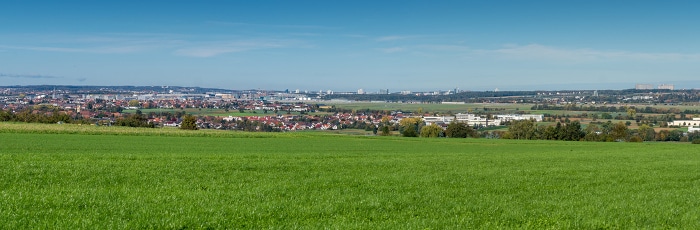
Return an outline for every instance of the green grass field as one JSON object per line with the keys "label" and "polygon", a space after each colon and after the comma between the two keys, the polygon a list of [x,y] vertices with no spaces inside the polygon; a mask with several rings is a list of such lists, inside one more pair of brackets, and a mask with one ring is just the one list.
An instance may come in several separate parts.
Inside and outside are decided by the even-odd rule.
{"label": "green grass field", "polygon": [[365,229],[546,228],[671,228],[696,229],[700,227],[700,158],[697,145],[664,143],[607,143],[470,139],[433,139],[336,135],[309,132],[247,135],[239,132],[223,132],[202,136],[179,130],[149,133],[130,132],[104,127],[82,127],[89,135],[70,133],[74,126],[38,125],[13,128],[20,125],[3,123],[0,127],[0,229],[153,228],[254,228],[292,229],[297,228]]}

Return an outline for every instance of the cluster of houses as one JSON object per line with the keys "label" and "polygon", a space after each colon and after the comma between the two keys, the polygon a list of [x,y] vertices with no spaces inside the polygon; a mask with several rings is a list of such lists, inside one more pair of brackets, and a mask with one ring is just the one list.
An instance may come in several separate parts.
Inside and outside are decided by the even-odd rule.
{"label": "cluster of houses", "polygon": [[[373,125],[378,125],[382,122],[386,122],[390,124],[396,124],[403,118],[403,114],[385,115],[356,113],[358,114],[344,113],[338,113],[330,115],[313,115],[305,114],[301,115],[291,114],[278,114],[262,116],[230,116],[218,117],[202,116],[198,118],[197,124],[202,128],[231,129],[245,129],[239,126],[252,124],[269,126],[275,129],[282,131],[313,130],[333,130],[351,128],[361,128]],[[163,125],[177,127],[181,121],[178,120],[174,122],[169,121]]]}
{"label": "cluster of houses", "polygon": [[[462,122],[474,127],[499,126],[509,121],[522,120],[526,120],[543,121],[543,115],[518,114],[500,115],[495,115],[491,118],[474,114],[459,114],[452,116],[409,116],[399,112],[390,115],[338,113],[331,115],[317,116],[319,115],[287,115],[265,116],[246,116],[242,117],[230,116],[221,118],[224,124],[216,127],[225,126],[225,123],[232,124],[245,120],[258,122],[261,124],[269,125],[278,129],[285,131],[306,130],[310,129],[319,130],[332,130],[350,128],[377,127],[383,124],[390,125],[398,125],[402,119],[406,118],[421,117],[423,121],[427,125],[436,124],[444,128],[451,122]],[[200,119],[199,123],[203,124],[207,121]],[[364,123],[359,126],[358,123]]]}
{"label": "cluster of houses", "polygon": [[[235,129],[240,126],[242,121],[254,122],[286,131],[305,130],[311,129],[320,130],[329,130],[351,128],[361,128],[369,126],[377,127],[382,123],[396,125],[405,117],[421,117],[425,123],[429,125],[435,123],[444,127],[452,121],[467,123],[471,126],[499,126],[505,122],[515,120],[532,119],[536,121],[542,121],[543,115],[516,114],[487,116],[465,113],[448,116],[418,115],[410,115],[399,112],[389,114],[338,113],[326,115],[309,115],[308,113],[324,107],[323,105],[314,105],[301,102],[275,102],[259,100],[225,100],[219,97],[209,98],[192,98],[172,97],[150,97],[146,99],[136,95],[124,96],[114,96],[72,95],[68,97],[61,97],[46,95],[40,95],[29,97],[6,97],[0,100],[0,109],[12,111],[18,111],[38,105],[52,106],[73,118],[93,119],[108,123],[125,116],[122,112],[123,109],[151,109],[204,108],[253,111],[266,111],[261,114],[253,116],[200,116],[197,123],[203,128]],[[147,121],[162,126],[178,127],[181,121],[179,117],[151,115]]]}

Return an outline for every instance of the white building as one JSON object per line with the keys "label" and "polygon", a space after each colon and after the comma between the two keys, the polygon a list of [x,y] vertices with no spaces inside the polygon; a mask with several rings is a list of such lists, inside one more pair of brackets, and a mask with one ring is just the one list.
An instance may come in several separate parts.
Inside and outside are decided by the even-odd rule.
{"label": "white building", "polygon": [[658,89],[663,89],[674,90],[674,85],[672,84],[662,84],[658,86]]}
{"label": "white building", "polygon": [[685,127],[696,126],[700,126],[700,118],[694,118],[691,120],[678,120],[670,122],[668,122],[668,126],[678,126]]}
{"label": "white building", "polygon": [[498,120],[493,120],[489,121],[487,118],[475,115],[476,114],[468,114],[470,113],[464,114],[459,113],[455,115],[455,117],[456,121],[466,123],[471,126],[477,126],[475,125],[484,126],[494,125],[496,126],[500,125],[500,121]]}
{"label": "white building", "polygon": [[443,116],[427,116],[422,118],[426,125],[430,125],[435,123],[439,124],[443,124],[452,122],[455,118],[450,116],[449,117]]}
{"label": "white building", "polygon": [[636,90],[646,90],[653,89],[653,86],[650,84],[636,84],[635,87]]}
{"label": "white building", "polygon": [[507,121],[526,120],[533,120],[537,122],[541,122],[543,119],[543,115],[539,114],[509,114],[507,115],[495,115],[496,119],[499,119],[503,121]]}
{"label": "white building", "polygon": [[505,122],[509,121],[526,120],[533,120],[537,122],[543,121],[543,115],[539,114],[516,114],[498,115],[494,115],[494,118],[492,120],[472,114],[456,114],[458,121],[466,122],[470,125],[496,126],[498,126]]}

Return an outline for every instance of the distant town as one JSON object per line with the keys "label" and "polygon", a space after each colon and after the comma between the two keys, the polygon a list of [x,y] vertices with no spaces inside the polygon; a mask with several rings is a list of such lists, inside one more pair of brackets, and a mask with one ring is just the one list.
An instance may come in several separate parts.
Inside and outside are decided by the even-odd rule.
{"label": "distant town", "polygon": [[[438,104],[464,104],[471,103],[494,104],[532,104],[534,109],[549,109],[597,107],[614,108],[608,111],[626,111],[632,108],[644,112],[645,107],[653,105],[697,105],[700,101],[700,90],[678,90],[672,85],[665,84],[655,87],[648,84],[637,84],[634,89],[620,90],[505,91],[465,91],[456,89],[422,92],[380,90],[376,92],[367,92],[362,89],[352,92],[281,90],[233,90],[193,87],[165,86],[69,86],[53,85],[29,86],[0,86],[0,109],[17,121],[50,123],[59,122],[76,122],[95,125],[117,125],[155,127],[179,127],[185,114],[196,112],[198,128],[257,131],[278,131],[355,129],[374,130],[383,125],[393,125],[392,130],[396,130],[402,118],[420,116],[425,125],[438,124],[444,128],[452,121],[462,122],[476,128],[503,125],[515,120],[532,120],[537,122],[550,119],[550,115],[542,113],[534,114],[523,111],[512,111],[504,114],[497,111],[453,111],[438,113],[427,111],[393,111],[371,110],[356,111],[342,108],[342,103],[364,102],[373,103]],[[686,116],[698,111],[669,110]],[[656,124],[663,127],[668,124]]]}

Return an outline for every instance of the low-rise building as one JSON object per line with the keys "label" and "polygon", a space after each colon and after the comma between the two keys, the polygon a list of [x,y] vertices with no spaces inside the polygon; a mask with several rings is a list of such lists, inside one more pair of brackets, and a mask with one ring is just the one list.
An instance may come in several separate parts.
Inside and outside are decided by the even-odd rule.
{"label": "low-rise building", "polygon": [[700,118],[694,118],[691,120],[677,120],[670,122],[668,122],[668,126],[691,127],[689,126],[700,126]]}
{"label": "low-rise building", "polygon": [[456,117],[448,116],[425,116],[422,118],[426,125],[437,124],[444,124],[452,122],[455,118]]}

